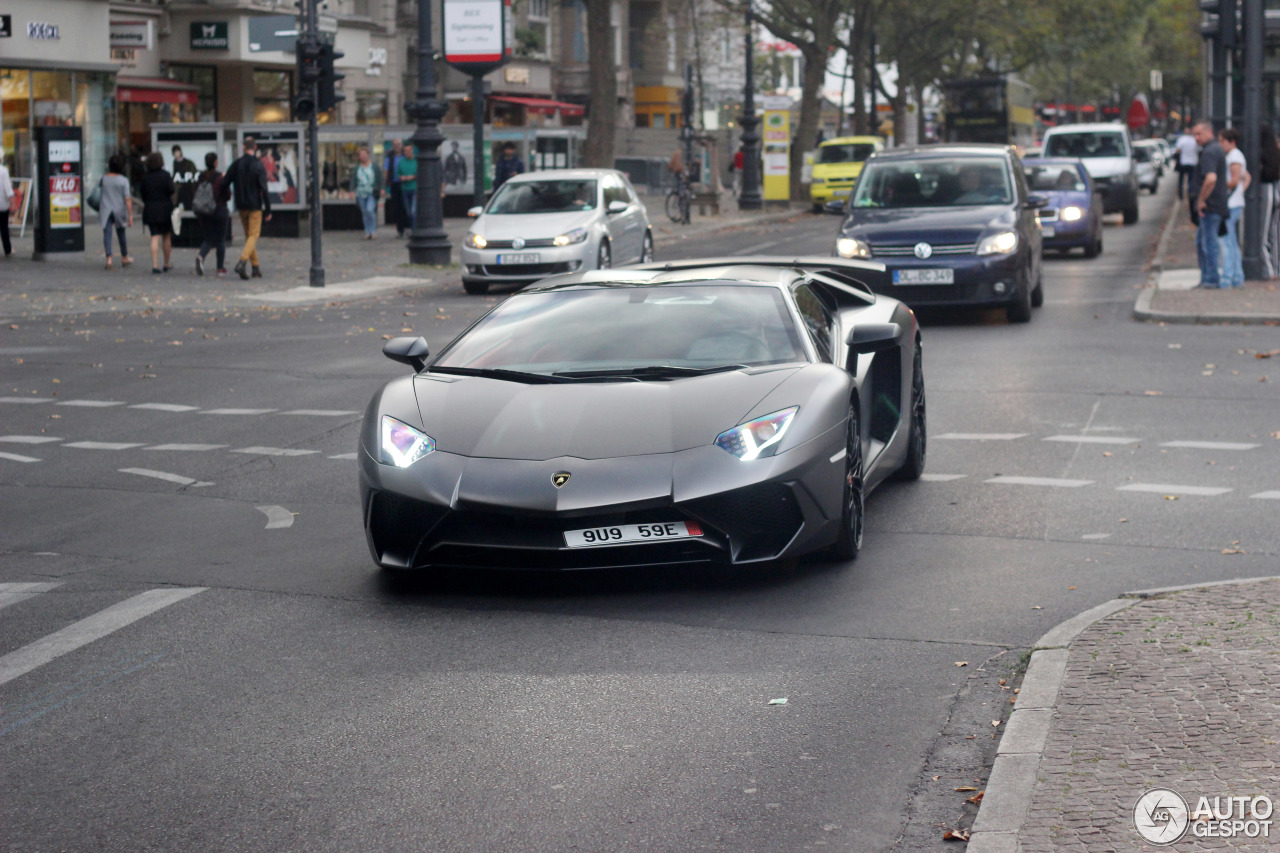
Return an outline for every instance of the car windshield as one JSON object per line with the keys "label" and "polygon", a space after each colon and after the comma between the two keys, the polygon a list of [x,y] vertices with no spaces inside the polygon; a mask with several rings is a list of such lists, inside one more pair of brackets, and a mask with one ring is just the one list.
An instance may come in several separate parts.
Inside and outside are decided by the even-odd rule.
{"label": "car windshield", "polygon": [[1079,131],[1062,133],[1051,136],[1045,146],[1045,156],[1056,157],[1088,158],[1109,157],[1125,157],[1124,135],[1117,131]]}
{"label": "car windshield", "polygon": [[818,164],[832,164],[862,162],[868,159],[875,149],[874,145],[870,143],[843,143],[839,144],[826,144],[819,147],[818,158]]}
{"label": "car windshield", "polygon": [[1071,165],[1050,164],[1048,165],[1027,165],[1024,169],[1029,188],[1033,192],[1068,191],[1084,191],[1086,187],[1084,181],[1076,167]]}
{"label": "car windshield", "polygon": [[558,179],[509,182],[501,187],[485,212],[491,214],[528,214],[572,212],[596,209],[597,203],[597,181],[593,179]]}
{"label": "car windshield", "polygon": [[636,370],[653,378],[669,377],[681,369],[700,371],[739,365],[760,365],[808,360],[783,296],[777,287],[743,284],[713,283],[701,284],[570,289],[514,294],[453,343],[429,369],[503,370],[548,375],[614,371],[622,376]]}
{"label": "car windshield", "polygon": [[941,207],[1004,204],[1011,204],[1013,197],[1013,190],[1004,158],[991,156],[975,156],[912,160],[872,161],[865,167],[851,203],[853,208]]}

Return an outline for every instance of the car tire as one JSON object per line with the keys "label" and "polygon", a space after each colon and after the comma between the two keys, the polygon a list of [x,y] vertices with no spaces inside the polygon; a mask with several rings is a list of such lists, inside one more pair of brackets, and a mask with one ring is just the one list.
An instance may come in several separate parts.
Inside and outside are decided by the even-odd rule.
{"label": "car tire", "polygon": [[598,253],[596,269],[607,269],[611,268],[611,252],[609,244],[607,240],[601,242]]}
{"label": "car tire", "polygon": [[1131,225],[1136,224],[1139,220],[1139,210],[1136,199],[1131,207],[1125,209],[1123,213],[1123,220],[1125,225]]}
{"label": "car tire", "polygon": [[1007,308],[1007,318],[1009,323],[1028,323],[1032,317],[1032,299],[1031,288],[1024,286],[1017,295],[1014,302],[1010,303]]}
{"label": "car tire", "polygon": [[464,280],[463,285],[465,292],[472,295],[482,295],[487,293],[489,289],[489,283],[481,281],[468,281]]}
{"label": "car tire", "polygon": [[818,203],[814,202],[816,203],[812,203],[812,212],[815,214],[822,214],[825,212],[825,208],[823,204]]}
{"label": "car tire", "polygon": [[922,359],[922,345],[918,340],[915,347],[912,388],[911,406],[907,458],[895,473],[895,479],[906,481],[918,480],[924,472],[927,449],[927,434],[926,401]]}
{"label": "car tire", "polygon": [[1102,237],[1100,232],[1091,244],[1084,246],[1084,256],[1089,259],[1096,258],[1102,251]]}
{"label": "car tire", "polygon": [[1038,308],[1042,306],[1044,301],[1043,278],[1043,269],[1041,269],[1035,287],[1031,293],[1031,307]]}
{"label": "car tire", "polygon": [[[844,486],[842,496],[842,510],[841,525],[836,541],[826,552],[829,558],[840,561],[851,561],[856,559],[861,547],[865,515],[864,508],[865,497],[861,440],[856,409],[851,408],[847,427]],[[856,399],[852,406],[857,406]]]}
{"label": "car tire", "polygon": [[652,263],[654,259],[654,249],[653,240],[651,232],[646,232],[642,245],[642,251],[640,263]]}

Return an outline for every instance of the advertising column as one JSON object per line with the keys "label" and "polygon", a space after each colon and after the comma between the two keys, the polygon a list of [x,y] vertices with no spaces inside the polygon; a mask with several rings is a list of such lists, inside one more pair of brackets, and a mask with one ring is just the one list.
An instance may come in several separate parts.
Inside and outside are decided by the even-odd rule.
{"label": "advertising column", "polygon": [[[472,113],[473,117],[472,164],[473,205],[483,205],[487,187],[484,151],[484,115],[485,85],[482,76],[507,62],[511,58],[514,39],[512,29],[514,20],[510,13],[510,0],[446,0],[443,4],[445,62],[471,76]],[[460,141],[452,141],[450,156],[462,157]],[[445,158],[445,188],[451,183],[449,171],[450,160]],[[458,174],[455,161],[454,178]]]}
{"label": "advertising column", "polygon": [[78,127],[36,126],[35,131],[37,162],[36,188],[39,212],[34,235],[35,247],[34,258],[40,260],[53,253],[84,252],[82,129]]}
{"label": "advertising column", "polygon": [[763,197],[765,201],[788,201],[790,197],[790,114],[789,109],[791,102],[789,98],[780,96],[767,96],[762,98],[763,114]]}

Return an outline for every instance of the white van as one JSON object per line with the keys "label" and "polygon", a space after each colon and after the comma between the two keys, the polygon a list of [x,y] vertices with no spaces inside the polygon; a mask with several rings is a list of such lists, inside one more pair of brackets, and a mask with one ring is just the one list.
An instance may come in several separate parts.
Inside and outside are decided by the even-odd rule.
{"label": "white van", "polygon": [[1081,159],[1096,187],[1102,192],[1105,213],[1123,212],[1126,225],[1136,223],[1139,217],[1138,198],[1139,188],[1131,141],[1126,127],[1119,123],[1082,123],[1051,128],[1045,132],[1043,141],[1044,157],[1069,157]]}

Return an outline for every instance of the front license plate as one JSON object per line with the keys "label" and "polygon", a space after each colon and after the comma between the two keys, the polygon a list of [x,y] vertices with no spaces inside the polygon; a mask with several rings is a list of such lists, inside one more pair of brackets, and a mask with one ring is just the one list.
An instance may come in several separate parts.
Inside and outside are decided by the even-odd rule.
{"label": "front license plate", "polygon": [[517,253],[513,254],[499,254],[497,260],[497,264],[536,264],[540,262],[540,257],[539,253]]}
{"label": "front license plate", "polygon": [[954,284],[954,270],[949,268],[940,268],[938,269],[909,269],[893,270],[893,284],[907,285]]}
{"label": "front license plate", "polygon": [[663,523],[636,524],[601,527],[577,530],[565,531],[564,535],[567,547],[597,547],[629,543],[655,542],[702,536],[702,530],[698,524],[693,522],[667,522]]}
{"label": "front license plate", "polygon": [[834,188],[832,192],[834,196],[847,196],[851,193],[851,188],[846,187],[844,188]]}
{"label": "front license plate", "polygon": [[1042,237],[1049,238],[1053,238],[1056,234],[1056,230],[1054,226],[1041,225],[1041,229]]}

